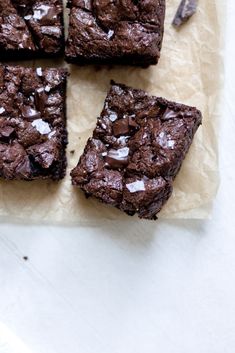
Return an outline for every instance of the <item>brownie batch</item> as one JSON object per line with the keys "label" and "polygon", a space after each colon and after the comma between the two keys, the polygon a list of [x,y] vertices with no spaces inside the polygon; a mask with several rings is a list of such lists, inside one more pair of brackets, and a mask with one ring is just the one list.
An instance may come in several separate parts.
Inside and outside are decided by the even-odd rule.
{"label": "brownie batch", "polygon": [[[78,164],[71,172],[72,184],[82,189],[87,197],[92,195],[103,202],[114,206],[130,215],[137,214],[140,218],[157,219],[157,214],[171,195],[173,182],[180,168],[202,118],[200,112],[196,108],[172,102],[165,99],[151,96],[145,92],[113,82],[92,136],[87,142],[84,152],[80,158]],[[67,73],[66,69],[40,68],[28,68],[0,64],[0,177],[8,180],[15,179],[31,180],[49,178],[58,181],[65,176],[67,135],[66,124],[66,89]],[[158,62],[162,43],[166,0],[69,0],[70,16],[68,36],[65,49],[66,60],[71,63],[84,64],[130,64],[144,67]],[[62,0],[0,0],[0,60],[5,60],[57,55],[64,52],[63,6]],[[178,13],[182,20],[183,3]],[[191,9],[191,2],[186,9],[187,17]]]}

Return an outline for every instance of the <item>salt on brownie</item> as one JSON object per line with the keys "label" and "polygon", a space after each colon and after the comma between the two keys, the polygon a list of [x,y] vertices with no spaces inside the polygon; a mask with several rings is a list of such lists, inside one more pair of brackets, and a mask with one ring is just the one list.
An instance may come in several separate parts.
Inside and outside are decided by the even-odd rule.
{"label": "salt on brownie", "polygon": [[62,0],[0,0],[0,56],[1,60],[7,60],[30,59],[36,57],[48,57],[58,55],[64,51],[64,35],[63,12],[63,5]]}
{"label": "salt on brownie", "polygon": [[179,170],[193,139],[194,134],[201,123],[202,117],[200,111],[193,107],[171,102],[165,99],[152,96],[141,90],[130,88],[124,85],[112,82],[112,87],[106,98],[105,103],[92,137],[88,140],[84,151],[77,165],[71,172],[72,184],[81,188],[87,196],[94,196],[103,202],[114,206],[130,215],[137,214],[140,218],[155,219],[157,214],[168,199],[172,192],[173,181]]}
{"label": "salt on brownie", "polygon": [[165,5],[165,0],[119,0],[115,1],[109,0],[68,0],[68,6],[70,9],[70,17],[68,39],[66,45],[66,60],[71,63],[84,64],[125,64],[145,66],[157,63],[160,55],[164,29]]}
{"label": "salt on brownie", "polygon": [[50,68],[45,69],[39,68],[35,69],[16,66],[17,67],[6,66],[0,65],[0,177],[7,179],[22,179],[26,180],[50,178],[54,180],[58,180],[64,177],[66,168],[66,149],[67,141],[66,118],[66,84],[67,74],[66,70]]}

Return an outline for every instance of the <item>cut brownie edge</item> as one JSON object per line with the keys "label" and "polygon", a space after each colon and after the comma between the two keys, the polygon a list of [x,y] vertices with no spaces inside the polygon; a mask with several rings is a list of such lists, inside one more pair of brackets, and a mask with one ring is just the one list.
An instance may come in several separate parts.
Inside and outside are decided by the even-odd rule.
{"label": "cut brownie edge", "polygon": [[3,52],[1,52],[1,64],[6,64],[12,65],[12,63],[17,62],[17,65],[20,65],[20,61],[24,61],[27,62],[29,61],[39,59],[37,60],[44,59],[62,59],[64,54],[64,49],[59,49],[59,50],[52,53],[46,53],[42,50],[32,51],[27,49],[21,50],[17,49],[13,50],[6,50]]}
{"label": "cut brownie edge", "polygon": [[147,68],[151,65],[156,65],[158,62],[160,55],[156,55],[155,57],[139,55],[134,55],[122,56],[114,58],[106,57],[108,58],[101,58],[98,56],[91,56],[88,58],[86,58],[82,55],[80,55],[70,56],[66,54],[65,57],[66,62],[70,64],[73,64],[81,66],[90,65],[108,65],[106,66],[113,65],[124,66],[128,65],[131,66],[138,66],[144,68],[142,69]]}
{"label": "cut brownie edge", "polygon": [[111,88],[106,98],[103,108],[92,137],[88,141],[77,166],[71,172],[73,186],[77,185],[85,192],[86,196],[94,196],[103,202],[115,206],[130,215],[137,213],[140,218],[155,219],[157,214],[171,195],[173,181],[179,170],[192,141],[194,135],[201,122],[201,113],[195,108],[182,104],[171,102],[163,98],[154,97],[141,90],[133,89],[124,85],[112,82]]}

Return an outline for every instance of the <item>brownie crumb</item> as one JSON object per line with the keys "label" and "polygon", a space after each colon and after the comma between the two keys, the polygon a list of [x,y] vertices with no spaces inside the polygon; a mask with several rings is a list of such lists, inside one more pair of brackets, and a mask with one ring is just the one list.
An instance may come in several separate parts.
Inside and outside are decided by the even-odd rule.
{"label": "brownie crumb", "polygon": [[175,27],[179,27],[184,23],[196,12],[198,3],[198,0],[182,0],[178,8],[175,16],[172,23]]}

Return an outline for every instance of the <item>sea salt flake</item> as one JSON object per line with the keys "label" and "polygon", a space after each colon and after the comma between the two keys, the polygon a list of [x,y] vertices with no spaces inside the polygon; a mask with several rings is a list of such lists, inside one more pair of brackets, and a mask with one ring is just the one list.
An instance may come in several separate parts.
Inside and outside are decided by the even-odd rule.
{"label": "sea salt flake", "polygon": [[51,88],[49,85],[46,85],[45,90],[46,92],[50,92]]}
{"label": "sea salt flake", "polygon": [[41,119],[37,119],[32,122],[32,126],[36,128],[38,132],[43,135],[48,134],[51,132],[51,128],[50,128],[49,124]]}
{"label": "sea salt flake", "polygon": [[109,121],[110,119],[113,123],[116,119],[117,120],[118,117],[116,113],[111,113],[109,116]]}
{"label": "sea salt flake", "polygon": [[0,114],[4,113],[5,112],[5,108],[1,107],[0,108]]}
{"label": "sea salt flake", "polygon": [[107,36],[109,40],[112,36],[113,36],[114,32],[113,30],[109,30]]}
{"label": "sea salt flake", "polygon": [[42,76],[43,75],[42,72],[42,68],[40,67],[36,69],[36,72],[38,76]]}
{"label": "sea salt flake", "polygon": [[127,189],[132,193],[138,192],[141,191],[145,191],[145,186],[143,181],[141,180],[137,180],[137,181],[127,184],[126,185]]}
{"label": "sea salt flake", "polygon": [[56,131],[52,131],[48,134],[48,138],[51,139],[56,133]]}

